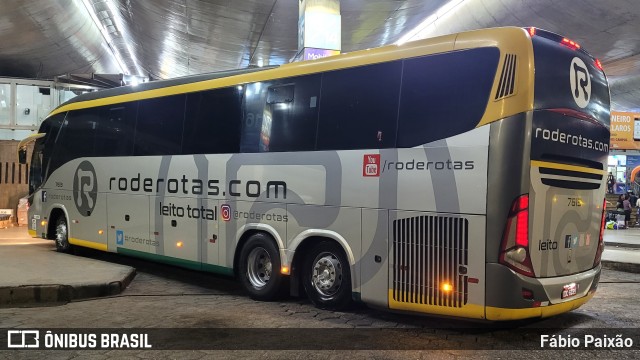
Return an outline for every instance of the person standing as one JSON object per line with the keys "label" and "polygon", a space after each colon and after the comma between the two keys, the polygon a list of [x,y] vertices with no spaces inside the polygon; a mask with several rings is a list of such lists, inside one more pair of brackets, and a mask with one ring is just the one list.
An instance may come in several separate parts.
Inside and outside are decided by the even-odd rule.
{"label": "person standing", "polygon": [[636,221],[635,226],[640,226],[640,197],[638,197],[635,203],[636,211]]}
{"label": "person standing", "polygon": [[623,206],[625,217],[625,229],[629,226],[631,210],[631,204],[629,195],[627,194],[628,195],[624,195],[623,202]]}
{"label": "person standing", "polygon": [[607,185],[608,193],[611,194],[614,192],[615,179],[612,173],[613,172],[609,172],[607,180]]}

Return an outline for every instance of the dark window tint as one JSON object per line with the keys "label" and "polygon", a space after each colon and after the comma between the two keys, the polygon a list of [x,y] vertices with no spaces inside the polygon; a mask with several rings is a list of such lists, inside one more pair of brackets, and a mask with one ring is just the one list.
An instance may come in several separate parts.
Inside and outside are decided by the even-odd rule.
{"label": "dark window tint", "polygon": [[242,128],[241,152],[269,152],[302,151],[314,150],[318,117],[318,110],[320,90],[320,75],[310,75],[302,77],[290,78],[263,83],[250,84],[246,86]]}
{"label": "dark window tint", "polygon": [[180,153],[183,127],[183,123],[185,112],[185,101],[186,95],[174,95],[165,97],[143,100],[139,102],[138,114],[136,123],[134,155],[172,155]]}
{"label": "dark window tint", "polygon": [[50,164],[48,173],[51,173],[63,164],[69,161],[77,158],[94,156],[94,150],[95,136],[97,125],[100,120],[99,113],[99,109],[94,108],[92,109],[86,109],[71,111],[68,114],[64,122],[55,146],[54,154]]}
{"label": "dark window tint", "polygon": [[46,133],[45,137],[36,140],[34,147],[30,168],[29,194],[40,187],[42,183],[46,178],[46,170],[53,153],[54,145],[66,113],[61,113],[47,119],[43,122],[40,128],[40,133]]}
{"label": "dark window tint", "polygon": [[320,119],[317,149],[324,150],[382,148],[395,147],[395,140],[402,65],[400,61],[371,65],[325,73],[322,79],[322,85]]}
{"label": "dark window tint", "polygon": [[414,147],[471,130],[478,124],[483,115],[490,96],[490,92],[494,79],[500,51],[496,48],[479,48],[405,60],[403,73],[398,136],[398,147]]}
{"label": "dark window tint", "polygon": [[96,133],[95,156],[129,156],[133,154],[133,141],[134,129],[137,107],[137,103],[122,103],[99,108],[100,114],[100,121],[98,124],[98,130]]}
{"label": "dark window tint", "polygon": [[189,94],[187,96],[187,105],[182,150],[182,154],[198,154],[237,153],[239,149],[241,120],[241,104],[242,90],[234,87]]}

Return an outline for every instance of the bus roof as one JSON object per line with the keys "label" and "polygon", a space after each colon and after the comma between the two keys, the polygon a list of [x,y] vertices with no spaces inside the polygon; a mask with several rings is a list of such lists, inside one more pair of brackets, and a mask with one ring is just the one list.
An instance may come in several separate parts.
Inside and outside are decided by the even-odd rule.
{"label": "bus roof", "polygon": [[305,61],[264,68],[253,68],[225,71],[150,82],[142,84],[111,89],[80,95],[64,103],[52,111],[49,116],[66,111],[179,94],[240,85],[250,83],[311,74],[413,57],[483,46],[494,46],[500,48],[501,52],[527,52],[526,46],[531,47],[530,37],[525,29],[518,27],[503,27],[477,30],[414,41],[399,45],[391,45],[328,57],[311,61]]}

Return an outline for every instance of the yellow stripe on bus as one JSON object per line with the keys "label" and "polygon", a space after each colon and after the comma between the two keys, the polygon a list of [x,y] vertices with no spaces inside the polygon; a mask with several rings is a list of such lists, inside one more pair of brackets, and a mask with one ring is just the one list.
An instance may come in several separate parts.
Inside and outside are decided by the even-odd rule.
{"label": "yellow stripe on bus", "polygon": [[578,308],[591,299],[596,292],[593,292],[581,298],[553,305],[522,309],[513,309],[492,307],[486,306],[486,320],[516,320],[530,318],[545,318],[567,312]]}
{"label": "yellow stripe on bus", "polygon": [[353,52],[324,58],[312,61],[307,61],[284,64],[276,68],[206,80],[191,82],[153,89],[134,92],[78,102],[73,102],[59,107],[51,112],[48,116],[67,111],[160,97],[229,87],[250,83],[274,80],[291,77],[320,73],[335,70],[379,63],[408,58],[453,51],[457,35],[446,35],[433,39],[426,39],[410,43],[403,46],[391,45],[373,49]]}
{"label": "yellow stripe on bus", "polygon": [[485,309],[483,305],[469,304],[464,305],[461,307],[450,307],[424,304],[400,302],[393,299],[394,290],[389,288],[389,309],[424,313],[469,318],[484,319],[484,315]]}
{"label": "yellow stripe on bus", "polygon": [[545,318],[567,312],[578,308],[588,301],[594,296],[595,292],[590,293],[581,298],[557,304],[537,307],[516,309],[485,306],[474,304],[467,304],[460,307],[450,307],[424,304],[400,302],[393,299],[393,290],[389,288],[389,308],[395,310],[409,311],[422,313],[448,316],[491,320],[494,321],[517,320],[531,318]]}
{"label": "yellow stripe on bus", "polygon": [[103,251],[107,251],[107,245],[105,244],[88,241],[74,238],[69,238],[69,243],[73,245],[95,249]]}
{"label": "yellow stripe on bus", "polygon": [[[312,61],[305,61],[285,64],[276,68],[206,80],[190,82],[186,79],[186,83],[89,100],[73,102],[54,109],[47,117],[68,111],[167,96],[208,90],[319,73],[429,55],[483,47],[496,47],[500,49],[501,54],[513,54],[519,59],[515,75],[517,79],[513,95],[508,97],[487,102],[484,113],[477,126],[482,126],[497,120],[533,109],[533,83],[534,79],[533,68],[533,45],[525,29],[513,27],[484,29],[420,40],[400,45],[392,45],[328,57]],[[499,85],[501,71],[497,70],[490,94],[495,94]],[[503,67],[506,56],[501,56],[498,69]]]}
{"label": "yellow stripe on bus", "polygon": [[555,163],[549,162],[540,161],[536,161],[532,160],[530,165],[533,167],[540,167],[557,169],[573,171],[602,175],[606,174],[604,170],[600,170],[584,167],[572,165]]}

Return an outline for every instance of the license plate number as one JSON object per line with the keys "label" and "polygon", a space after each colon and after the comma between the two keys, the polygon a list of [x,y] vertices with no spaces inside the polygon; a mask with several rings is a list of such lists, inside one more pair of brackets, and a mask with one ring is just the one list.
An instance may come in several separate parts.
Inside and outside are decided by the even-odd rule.
{"label": "license plate number", "polygon": [[575,296],[577,293],[577,285],[574,283],[563,286],[563,290],[562,293],[561,298],[564,299],[568,297]]}

